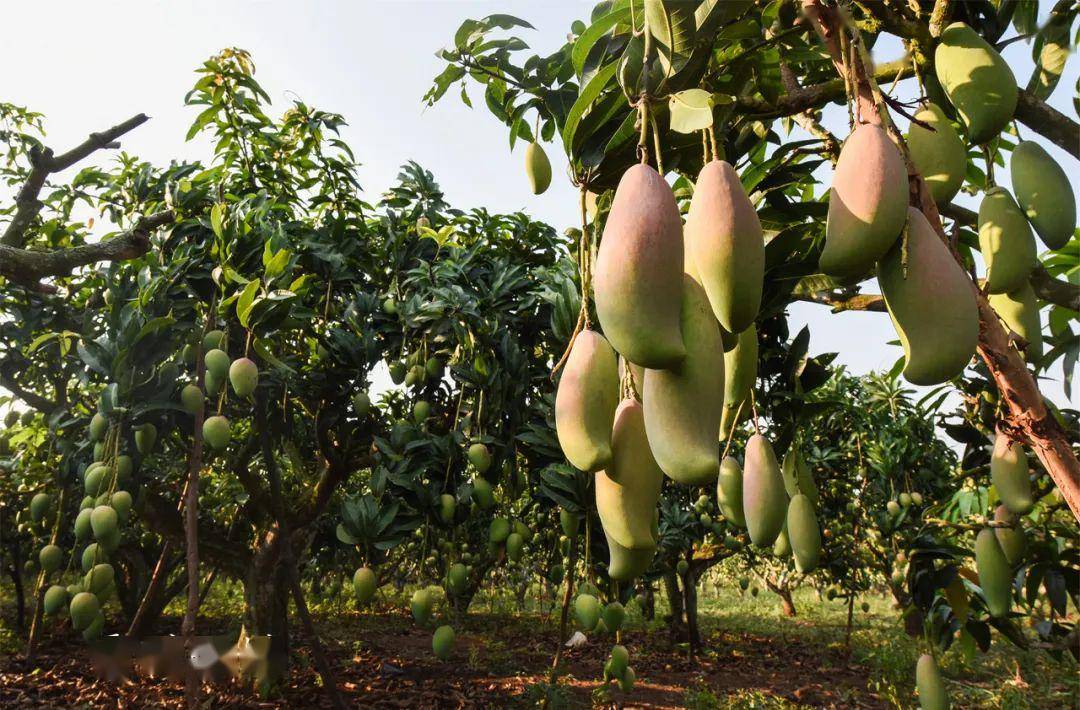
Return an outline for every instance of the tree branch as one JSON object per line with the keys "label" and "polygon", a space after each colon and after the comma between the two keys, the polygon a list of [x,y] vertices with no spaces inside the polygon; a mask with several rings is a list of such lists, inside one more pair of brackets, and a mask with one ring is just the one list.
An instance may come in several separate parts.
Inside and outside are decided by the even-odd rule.
{"label": "tree branch", "polygon": [[1074,158],[1080,161],[1080,124],[1055,109],[1025,89],[1021,87],[1014,117],[1026,126],[1061,148]]}
{"label": "tree branch", "polygon": [[820,291],[811,293],[797,294],[793,296],[796,300],[830,306],[833,312],[854,311],[884,312],[887,310],[883,297],[877,294],[861,294],[847,295],[829,291]]}
{"label": "tree branch", "polygon": [[9,367],[5,366],[0,369],[0,385],[12,393],[32,408],[47,414],[52,412],[59,404],[24,388],[17,382]]}
{"label": "tree branch", "polygon": [[150,235],[156,229],[172,222],[176,214],[168,210],[139,219],[131,229],[114,238],[69,248],[49,251],[37,251],[0,244],[0,276],[37,292],[52,293],[57,291],[56,286],[40,283],[41,279],[50,276],[67,276],[76,268],[104,261],[122,261],[140,257],[150,250]]}
{"label": "tree branch", "polygon": [[[783,95],[774,103],[750,97],[737,97],[737,107],[739,111],[749,114],[756,118],[773,118],[798,114],[810,109],[819,108],[830,102],[843,100],[846,95],[844,81],[840,78],[788,92]],[[876,81],[891,81],[897,78],[904,79],[914,76],[914,69],[910,60],[905,59],[878,65],[873,72]]]}
{"label": "tree branch", "polygon": [[0,239],[0,244],[10,247],[21,247],[25,242],[26,231],[43,206],[38,197],[49,175],[66,169],[100,149],[119,147],[117,139],[150,119],[147,115],[141,113],[103,132],[90,134],[87,140],[63,154],[54,155],[52,149],[48,148],[30,153],[32,168],[16,198],[17,211]]}

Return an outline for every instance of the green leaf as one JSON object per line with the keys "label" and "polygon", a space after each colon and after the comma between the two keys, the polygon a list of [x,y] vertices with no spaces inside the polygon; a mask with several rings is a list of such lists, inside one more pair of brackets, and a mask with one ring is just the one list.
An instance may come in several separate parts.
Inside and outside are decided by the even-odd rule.
{"label": "green leaf", "polygon": [[698,4],[684,0],[644,0],[644,9],[648,31],[655,40],[666,76],[670,78],[685,66],[693,50],[696,32],[695,12]]}
{"label": "green leaf", "polygon": [[587,28],[573,44],[572,55],[572,61],[576,75],[581,76],[588,55],[597,42],[609,32],[614,26],[630,17],[630,7],[628,5],[604,15]]}
{"label": "green leaf", "polygon": [[237,316],[240,322],[245,328],[249,327],[248,320],[253,302],[261,284],[256,280],[252,280],[247,285],[242,292],[236,302],[236,310]]}
{"label": "green leaf", "polygon": [[576,137],[576,132],[584,114],[608,85],[613,77],[617,68],[617,62],[612,62],[597,73],[583,89],[569,111],[563,131],[563,138],[564,148],[569,154],[573,154],[574,148],[582,143],[587,136]]}
{"label": "green leaf", "polygon": [[221,203],[217,203],[212,207],[210,215],[211,221],[211,226],[214,233],[220,239],[224,239],[224,228],[225,206]]}
{"label": "green leaf", "polygon": [[276,368],[283,370],[291,374],[295,374],[295,371],[276,357],[263,339],[255,338],[252,343],[252,346],[257,355]]}
{"label": "green leaf", "polygon": [[672,94],[669,99],[670,121],[671,130],[682,133],[687,134],[705,129],[713,125],[713,98],[711,93],[702,89],[694,88]]}

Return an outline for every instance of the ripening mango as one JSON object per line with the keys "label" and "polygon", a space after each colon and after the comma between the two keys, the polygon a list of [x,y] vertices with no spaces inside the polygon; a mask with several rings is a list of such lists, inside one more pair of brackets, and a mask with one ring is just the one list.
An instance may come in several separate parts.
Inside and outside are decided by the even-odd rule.
{"label": "ripening mango", "polygon": [[745,528],[746,524],[743,508],[743,474],[738,462],[733,458],[729,456],[724,458],[720,465],[719,477],[717,485],[717,499],[721,511],[730,522],[738,527]]}
{"label": "ripening mango", "polygon": [[746,446],[743,479],[743,509],[750,538],[758,547],[767,547],[773,544],[783,528],[786,516],[788,499],[780,469],[770,442],[759,433],[751,436]]}
{"label": "ripening mango", "polygon": [[935,54],[935,71],[939,82],[964,124],[972,144],[982,144],[997,136],[1013,117],[1017,103],[1018,89],[1014,74],[1003,58],[969,26],[962,22],[953,22],[942,33]]}
{"label": "ripening mango", "polygon": [[583,330],[576,337],[562,373],[556,393],[555,406],[556,431],[563,453],[572,465],[584,471],[593,472],[608,466],[611,459],[611,434],[615,413],[619,398],[619,380],[617,360],[614,350],[603,336],[591,330]]}
{"label": "ripening mango", "polygon": [[219,349],[212,349],[205,354],[204,361],[207,375],[212,375],[217,382],[224,382],[228,375],[231,361],[227,353]]}
{"label": "ripening mango", "polygon": [[868,276],[874,266],[892,247],[904,226],[908,201],[907,172],[900,152],[880,126],[861,123],[844,142],[834,173],[829,198],[825,245],[819,260],[819,268],[823,273],[840,279],[853,280]]}
{"label": "ripening mango", "polygon": [[1013,151],[1011,161],[1011,172],[1013,187],[1020,205],[1042,240],[1049,249],[1061,249],[1073,236],[1077,220],[1075,195],[1067,174],[1042,146],[1032,141],[1021,141]]}
{"label": "ripening mango", "polygon": [[1026,342],[1024,357],[1029,362],[1036,362],[1042,357],[1043,343],[1038,302],[1030,283],[1024,283],[1021,287],[1010,293],[992,294],[987,298],[991,306],[1008,328]]}
{"label": "ripening mango", "polygon": [[947,692],[937,664],[933,657],[928,654],[922,654],[917,662],[916,673],[916,682],[921,710],[948,710],[950,706]]}
{"label": "ripening mango", "polygon": [[1018,520],[1016,515],[1009,511],[1005,505],[999,505],[995,510],[994,518],[995,522],[1009,523],[1012,527],[995,527],[994,531],[1003,553],[1010,565],[1017,565],[1022,558],[1026,547],[1026,535]]}
{"label": "ripening mango", "polygon": [[920,211],[909,208],[906,247],[901,239],[879,264],[878,279],[887,307],[904,349],[906,361],[903,374],[911,384],[930,385],[942,383],[962,373],[975,352],[979,330],[979,316],[973,284]]}
{"label": "ripening mango", "polygon": [[181,401],[183,409],[193,416],[203,410],[205,398],[202,391],[195,384],[187,384],[181,391]]}
{"label": "ripening mango", "polygon": [[978,212],[978,229],[980,249],[986,264],[987,273],[986,288],[990,294],[1006,293],[1020,288],[1028,279],[1037,262],[1036,244],[1028,220],[1010,193],[1002,187],[994,187],[986,191]]}
{"label": "ripening mango", "polygon": [[791,556],[792,551],[786,527],[785,525],[777,536],[773,544],[772,551],[773,556],[780,559],[784,559]]}
{"label": "ripening mango", "polygon": [[616,414],[612,437],[613,456],[611,466],[595,475],[595,493],[597,509],[604,531],[618,544],[631,549],[655,546],[652,526],[664,475],[651,453],[645,429],[642,405],[633,399],[627,399],[620,404]]}
{"label": "ripening mango", "polygon": [[786,522],[787,534],[795,560],[796,568],[800,573],[809,573],[818,567],[821,551],[821,537],[814,504],[808,496],[800,493],[792,497],[788,506]]}
{"label": "ripening mango", "polygon": [[542,146],[536,142],[532,142],[525,148],[525,168],[533,193],[537,195],[544,193],[549,187],[552,176],[552,168],[549,160]]}
{"label": "ripening mango", "polygon": [[676,482],[688,485],[703,485],[715,481],[719,470],[719,453],[717,438],[723,412],[724,360],[719,328],[703,287],[685,274],[683,280],[684,292],[680,318],[680,327],[687,356],[681,362],[665,370],[646,369],[642,391],[644,421],[649,447],[660,468]]}
{"label": "ripening mango", "polygon": [[913,115],[915,119],[929,126],[933,131],[912,121],[906,138],[912,162],[922,176],[935,203],[939,206],[947,205],[961,188],[965,177],[967,162],[967,148],[940,106],[932,102],[928,103]]}
{"label": "ripening mango", "polygon": [[1007,434],[999,430],[996,435],[990,462],[991,479],[1002,503],[1011,512],[1018,515],[1024,515],[1031,511],[1033,504],[1028,459],[1021,443],[1012,441]]}
{"label": "ripening mango", "polygon": [[764,240],[759,218],[733,167],[725,161],[713,161],[702,168],[697,181],[685,225],[685,249],[694,267],[694,276],[703,286],[714,314],[721,326],[730,332],[741,332],[753,323],[760,307],[764,272]]}
{"label": "ripening mango", "polygon": [[628,169],[620,180],[604,230],[594,268],[593,282],[597,315],[607,338],[615,350],[632,362],[645,367],[662,368],[677,364],[685,355],[679,324],[684,256],[681,218],[671,188],[657,172],[648,165],[638,164]]}
{"label": "ripening mango", "polygon": [[228,375],[230,383],[235,393],[240,397],[247,397],[253,394],[258,384],[259,374],[258,366],[249,358],[243,357],[233,361],[229,368]]}
{"label": "ripening mango", "polygon": [[724,382],[723,413],[719,430],[719,439],[723,441],[728,438],[733,427],[746,420],[751,414],[750,394],[757,376],[758,354],[758,344],[756,327],[752,325],[738,335],[738,344],[724,353]]}
{"label": "ripening mango", "polygon": [[650,545],[636,548],[628,548],[621,545],[617,542],[605,531],[605,536],[608,546],[609,554],[608,575],[610,579],[617,581],[630,581],[644,574],[652,564],[656,549],[655,543]]}
{"label": "ripening mango", "polygon": [[1012,585],[1013,577],[1011,567],[992,528],[984,528],[977,535],[975,545],[975,558],[978,577],[990,615],[995,618],[1002,618],[1008,614],[1012,601]]}

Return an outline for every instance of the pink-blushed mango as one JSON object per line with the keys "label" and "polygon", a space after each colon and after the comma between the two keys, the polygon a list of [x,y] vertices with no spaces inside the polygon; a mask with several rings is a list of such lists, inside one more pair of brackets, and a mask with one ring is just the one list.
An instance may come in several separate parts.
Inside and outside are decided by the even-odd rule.
{"label": "pink-blushed mango", "polygon": [[760,434],[753,434],[746,445],[743,481],[743,510],[750,538],[759,547],[771,547],[784,526],[789,503],[779,465],[770,442]]}
{"label": "pink-blushed mango", "polygon": [[943,31],[935,53],[935,67],[936,75],[950,102],[956,109],[973,144],[982,144],[997,136],[1012,118],[1017,104],[1018,90],[1014,74],[1003,58],[969,26],[962,22],[954,22]]}
{"label": "pink-blushed mango", "polygon": [[702,485],[716,481],[719,469],[719,453],[717,438],[723,412],[724,360],[720,331],[704,289],[688,275],[684,275],[684,289],[680,320],[686,355],[682,362],[665,370],[645,369],[642,393],[644,420],[650,448],[661,469],[676,482],[688,485]]}
{"label": "pink-blushed mango", "polygon": [[979,329],[979,316],[973,284],[921,212],[912,208],[908,210],[907,249],[900,240],[879,264],[878,279],[887,307],[904,349],[906,361],[903,373],[908,382],[919,385],[931,385],[944,382],[962,373],[975,352]]}
{"label": "pink-blushed mango", "polygon": [[652,455],[645,430],[642,406],[635,400],[627,399],[620,404],[616,412],[612,435],[612,461],[609,467],[595,475],[595,492],[597,508],[604,530],[614,541],[626,548],[637,549],[655,545],[652,529],[657,504],[663,479],[663,473]]}
{"label": "pink-blushed mango", "polygon": [[999,430],[996,435],[990,462],[991,480],[1003,505],[1012,513],[1022,515],[1029,513],[1034,505],[1029,474],[1029,466],[1027,456],[1022,445],[1018,442],[1012,441],[1007,434]]}
{"label": "pink-blushed mango", "polygon": [[619,398],[619,381],[617,361],[614,350],[603,336],[591,330],[582,330],[575,339],[558,384],[555,402],[556,433],[564,454],[572,465],[584,471],[593,472],[608,466],[611,460],[611,435],[615,412]]}
{"label": "pink-blushed mango", "polygon": [[990,305],[1010,330],[1027,342],[1024,358],[1029,362],[1036,362],[1042,357],[1043,343],[1038,302],[1030,283],[1026,282],[1014,291],[1002,294],[991,294],[988,298]]}
{"label": "pink-blushed mango", "polygon": [[795,558],[796,568],[800,573],[809,573],[818,567],[821,551],[821,537],[815,511],[815,505],[808,496],[800,493],[792,497],[788,505],[786,524],[789,542]]}
{"label": "pink-blushed mango", "polygon": [[977,535],[974,548],[977,573],[989,613],[993,618],[1002,618],[1007,615],[1012,603],[1012,587],[1013,577],[1011,567],[992,528],[984,528]]}
{"label": "pink-blushed mango", "polygon": [[1074,235],[1077,219],[1075,194],[1067,174],[1042,146],[1032,141],[1021,141],[1013,151],[1010,166],[1013,186],[1019,203],[1045,245],[1051,249],[1062,249]]}
{"label": "pink-blushed mango", "polygon": [[991,294],[1006,293],[1020,288],[1028,279],[1037,262],[1036,244],[1028,220],[1011,194],[1003,187],[994,187],[986,191],[978,212],[978,232],[980,248],[987,268],[986,289]]}
{"label": "pink-blushed mango", "polygon": [[639,163],[627,170],[620,180],[605,227],[595,263],[593,281],[597,316],[611,345],[628,360],[644,367],[663,368],[678,364],[685,355],[679,324],[684,254],[681,219],[671,188],[655,170]]}
{"label": "pink-blushed mango", "polygon": [[940,206],[948,204],[960,189],[965,178],[967,161],[967,148],[940,106],[929,101],[924,107],[914,114],[914,118],[930,127],[926,128],[912,121],[906,138],[912,162],[922,176],[935,203]]}
{"label": "pink-blushed mango", "polygon": [[754,322],[761,304],[764,270],[764,240],[759,218],[733,167],[725,161],[712,161],[701,170],[690,205],[684,232],[687,251],[696,270],[696,277],[704,288],[716,318],[724,329],[730,332],[741,332]]}
{"label": "pink-blushed mango", "polygon": [[737,345],[724,353],[724,386],[723,413],[719,430],[719,439],[725,441],[729,436],[732,428],[748,418],[751,413],[750,395],[757,376],[758,346],[756,327],[752,325],[738,335]]}
{"label": "pink-blushed mango", "polygon": [[743,476],[742,471],[738,463],[733,457],[726,456],[721,463],[717,486],[717,497],[719,508],[727,520],[738,527],[745,528],[746,524],[743,508]]}
{"label": "pink-blushed mango", "polygon": [[908,200],[907,172],[900,152],[880,126],[867,124],[858,125],[844,143],[834,173],[830,192],[825,245],[819,261],[819,268],[825,274],[844,280],[860,279],[866,276],[897,240],[905,223]]}

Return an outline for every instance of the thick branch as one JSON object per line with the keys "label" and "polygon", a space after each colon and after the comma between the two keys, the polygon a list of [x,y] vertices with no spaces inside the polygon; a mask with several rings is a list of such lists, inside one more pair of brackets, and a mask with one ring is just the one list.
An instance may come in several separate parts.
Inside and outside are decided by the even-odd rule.
{"label": "thick branch", "polygon": [[821,291],[812,293],[795,295],[796,300],[815,303],[830,306],[834,313],[853,310],[858,311],[885,312],[886,308],[883,296],[876,294],[862,294],[846,295],[828,291]]}
{"label": "thick branch", "polygon": [[68,168],[100,149],[118,147],[117,139],[150,119],[146,114],[139,114],[101,133],[92,133],[86,141],[63,154],[54,155],[52,150],[47,148],[31,155],[32,168],[16,198],[17,211],[0,239],[0,244],[11,247],[21,247],[25,242],[25,232],[43,206],[38,197],[49,175]]}
{"label": "thick branch", "polygon": [[133,228],[112,239],[53,251],[35,251],[0,244],[0,276],[39,292],[56,293],[56,287],[40,283],[41,279],[50,276],[67,276],[76,268],[104,261],[120,261],[138,258],[150,250],[150,234],[156,229],[172,222],[176,215],[171,211],[164,211],[139,219]]}
{"label": "thick branch", "polygon": [[[802,88],[784,94],[774,103],[750,97],[739,97],[736,102],[739,111],[757,118],[773,118],[798,114],[810,109],[819,108],[833,101],[843,101],[846,95],[844,82],[841,78]],[[875,68],[874,75],[876,81],[892,81],[897,78],[905,79],[915,75],[911,61],[905,59],[879,65]]]}
{"label": "thick branch", "polygon": [[1071,155],[1075,159],[1080,160],[1080,124],[1055,109],[1025,89],[1020,89],[1015,118]]}
{"label": "thick branch", "polygon": [[42,396],[28,390],[21,386],[10,371],[10,368],[0,368],[0,386],[2,386],[31,407],[39,411],[47,414],[52,412],[58,406],[57,403]]}

